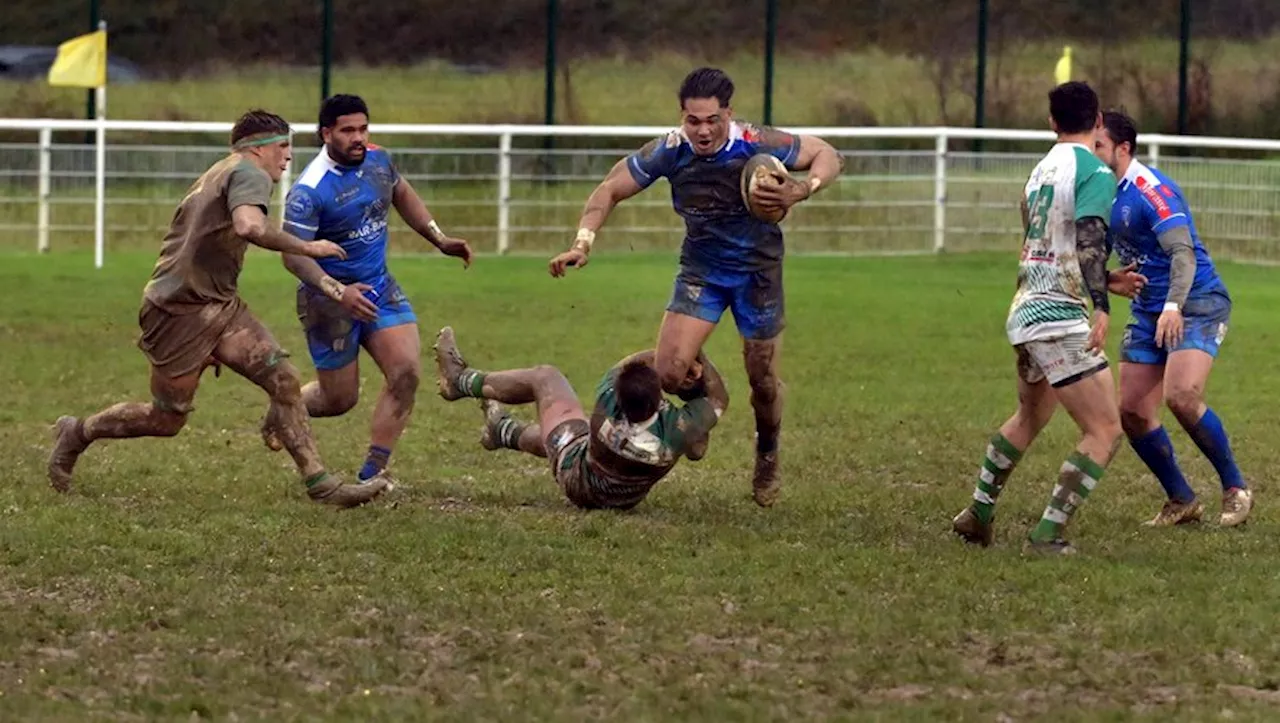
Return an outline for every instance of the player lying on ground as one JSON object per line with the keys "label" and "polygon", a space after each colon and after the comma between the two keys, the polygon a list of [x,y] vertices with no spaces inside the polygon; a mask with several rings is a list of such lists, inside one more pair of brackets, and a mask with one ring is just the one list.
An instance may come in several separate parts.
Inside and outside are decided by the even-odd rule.
{"label": "player lying on ground", "polygon": [[[680,395],[688,402],[679,408],[666,401],[651,350],[630,355],[611,368],[597,388],[595,407],[589,422],[569,381],[552,365],[507,371],[485,372],[469,367],[457,348],[451,327],[441,329],[435,346],[441,396],[449,402],[467,397],[482,398],[485,424],[480,443],[487,449],[508,448],[550,459],[553,476],[571,502],[582,508],[630,509],[642,501],[683,455],[695,461],[705,454],[709,433],[729,404],[726,388],[714,365],[700,353],[694,369],[698,381],[686,380]],[[538,422],[524,424],[510,416],[499,404],[537,404]]]}
{"label": "player lying on ground", "polygon": [[55,423],[55,444],[48,462],[48,475],[55,490],[69,491],[74,464],[90,443],[98,439],[177,435],[187,421],[202,372],[208,366],[226,365],[262,388],[271,397],[267,419],[294,460],[313,500],[345,507],[358,505],[375,498],[387,485],[382,477],[362,486],[343,484],[337,477],[326,472],[312,436],[302,399],[298,374],[268,330],[251,313],[236,291],[248,242],[272,250],[318,257],[345,257],[342,247],[328,241],[306,242],[272,227],[266,216],[272,192],[291,157],[290,128],[281,117],[257,109],[239,118],[231,134],[232,153],[211,167],[195,182],[179,205],[144,293],[139,319],[142,332],[139,346],[150,362],[152,403],[131,402],[118,404],[82,420],[64,415]]}
{"label": "player lying on ground", "polygon": [[742,169],[750,157],[763,152],[777,157],[788,170],[810,170],[807,183],[793,179],[777,187],[760,189],[755,198],[765,208],[788,209],[832,182],[843,166],[839,154],[826,142],[814,136],[799,136],[734,120],[730,103],[735,86],[723,71],[703,67],[688,74],[678,91],[682,125],[618,162],[588,198],[573,247],[550,261],[551,275],[559,277],[571,266],[586,266],[596,233],[602,227],[614,206],[666,176],[670,181],[674,210],[685,219],[686,229],[674,291],[660,326],[655,363],[667,393],[677,390],[726,309],[731,309],[741,339],[756,421],[756,458],[752,497],[763,507],[775,503],[780,489],[778,454],[784,390],[779,374],[780,343],[785,323],[783,288],[783,233],[777,224],[759,220],[748,213],[740,189]]}
{"label": "player lying on ground", "polygon": [[1204,508],[1180,470],[1170,439],[1158,416],[1162,400],[1219,474],[1222,491],[1221,526],[1235,526],[1247,521],[1254,499],[1237,466],[1222,422],[1204,402],[1204,388],[1228,326],[1232,302],[1200,238],[1180,187],[1160,171],[1147,167],[1133,157],[1138,136],[1134,121],[1123,113],[1110,111],[1103,114],[1103,132],[1098,135],[1096,152],[1120,181],[1111,216],[1109,242],[1123,262],[1135,264],[1148,283],[1131,305],[1132,319],[1125,329],[1120,368],[1120,419],[1131,446],[1164,487],[1168,500],[1148,525],[1163,526],[1200,521]]}
{"label": "player lying on ground", "polygon": [[[1013,469],[1062,402],[1084,436],[1060,468],[1059,478],[1040,521],[1029,534],[1029,550],[1067,555],[1076,551],[1062,536],[1069,518],[1093,490],[1116,451],[1122,433],[1113,382],[1103,350],[1109,322],[1106,228],[1116,190],[1114,174],[1093,154],[1095,133],[1101,122],[1096,93],[1084,83],[1072,82],[1055,87],[1049,94],[1051,123],[1058,141],[1034,169],[1026,185],[1022,204],[1024,237],[1016,291],[1007,320],[1007,335],[1017,354],[1018,409],[988,444],[971,505],[953,518],[953,531],[967,541],[987,546],[992,542],[996,500]],[[1093,301],[1093,318],[1090,324],[1086,295]]]}
{"label": "player lying on ground", "polygon": [[[393,206],[410,227],[447,255],[461,258],[468,267],[473,255],[466,241],[445,236],[411,185],[398,172],[387,151],[369,143],[369,111],[361,97],[340,94],[325,100],[320,108],[318,127],[323,149],[298,177],[287,199],[284,228],[305,240],[324,238],[337,239],[348,256],[317,261],[305,256],[284,255],[284,265],[302,281],[297,291],[297,307],[318,379],[303,386],[303,400],[311,417],[341,416],[358,402],[360,382],[358,356],[362,345],[382,372],[385,381],[373,412],[370,445],[358,479],[368,480],[385,470],[395,445],[405,429],[413,409],[420,377],[420,342],[416,317],[409,301],[387,268],[388,210]],[[278,448],[268,431],[267,445]]]}

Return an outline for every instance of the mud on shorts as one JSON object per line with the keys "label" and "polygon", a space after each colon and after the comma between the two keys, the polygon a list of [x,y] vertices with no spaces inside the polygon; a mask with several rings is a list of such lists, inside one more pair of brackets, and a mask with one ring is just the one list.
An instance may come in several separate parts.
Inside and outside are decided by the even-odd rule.
{"label": "mud on shorts", "polygon": [[546,436],[544,443],[554,477],[568,499],[581,509],[616,509],[625,510],[633,508],[644,498],[645,494],[632,494],[622,498],[608,493],[609,481],[594,470],[588,460],[588,453],[590,442],[590,425],[586,419],[573,419],[561,423]]}
{"label": "mud on shorts", "polygon": [[153,367],[165,377],[174,378],[187,375],[203,368],[205,362],[214,352],[221,338],[227,333],[243,325],[253,318],[245,304],[238,296],[230,301],[205,305],[187,314],[172,314],[145,298],[139,312],[139,325],[142,333],[137,343]]}
{"label": "mud on shorts", "polygon": [[416,322],[416,316],[409,301],[397,283],[393,279],[377,298],[370,297],[378,307],[378,316],[372,323],[354,319],[338,302],[306,284],[300,284],[297,293],[297,314],[305,333],[308,349],[317,370],[333,370],[343,368],[356,360],[361,346],[369,335],[382,329]]}
{"label": "mud on shorts", "polygon": [[746,272],[716,272],[713,279],[692,269],[682,268],[676,279],[671,299],[665,310],[717,324],[726,309],[730,309],[738,330],[743,337],[754,340],[769,340],[781,333],[785,326],[785,311],[782,264],[777,263],[766,269]]}
{"label": "mud on shorts", "polygon": [[1026,342],[1015,346],[1018,374],[1021,379],[1029,384],[1036,384],[1045,379],[1055,388],[1067,386],[1108,368],[1108,362],[1104,353],[1088,351],[1088,332],[1078,332],[1051,339]]}

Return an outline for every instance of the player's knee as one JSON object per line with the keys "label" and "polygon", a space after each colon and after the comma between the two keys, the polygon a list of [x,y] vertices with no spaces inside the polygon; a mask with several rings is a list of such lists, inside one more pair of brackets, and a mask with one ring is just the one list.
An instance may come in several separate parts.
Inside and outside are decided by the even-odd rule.
{"label": "player's knee", "polygon": [[[322,390],[320,408],[321,414],[315,416],[338,416],[344,414],[354,408],[359,400],[359,387],[343,387],[336,389]],[[304,387],[302,395],[305,401],[308,393]],[[312,406],[308,399],[308,409]]]}
{"label": "player's knee", "polygon": [[283,363],[272,366],[261,375],[260,385],[266,390],[273,401],[286,406],[300,403],[302,398],[300,377],[295,369],[289,363]]}
{"label": "player's knee", "polygon": [[752,393],[752,401],[758,404],[770,404],[780,395],[782,386],[781,381],[777,374],[770,369],[765,369],[755,373],[749,373],[749,383]]}
{"label": "player's knee", "polygon": [[687,360],[672,357],[659,360],[656,365],[663,389],[666,393],[675,393],[680,390],[685,383],[690,368],[690,364]]}
{"label": "player's knee", "polygon": [[1194,386],[1181,386],[1170,389],[1166,396],[1166,403],[1171,412],[1177,417],[1180,422],[1187,420],[1197,421],[1202,403],[1202,393],[1200,389]]}
{"label": "player's knee", "polygon": [[390,395],[402,405],[412,403],[415,397],[420,383],[421,375],[420,367],[415,364],[411,364],[391,370],[388,374],[387,383]]}
{"label": "player's knee", "polygon": [[1144,436],[1147,432],[1151,423],[1150,417],[1146,414],[1138,410],[1121,406],[1120,413],[1120,421],[1123,432],[1130,438],[1138,438]]}
{"label": "player's knee", "polygon": [[166,437],[176,436],[185,426],[189,412],[157,409],[153,415],[154,425],[153,431],[155,436]]}
{"label": "player's knee", "polygon": [[562,373],[556,366],[546,364],[542,364],[533,367],[537,386],[544,387],[549,384],[553,384],[565,378]]}

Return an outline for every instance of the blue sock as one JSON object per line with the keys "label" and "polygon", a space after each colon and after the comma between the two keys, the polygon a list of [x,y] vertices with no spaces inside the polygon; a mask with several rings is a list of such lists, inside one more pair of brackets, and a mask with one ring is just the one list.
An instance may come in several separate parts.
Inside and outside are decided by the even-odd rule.
{"label": "blue sock", "polygon": [[1243,488],[1247,486],[1235,462],[1228,438],[1220,420],[1212,410],[1206,407],[1206,411],[1194,428],[1187,430],[1192,439],[1212,464],[1220,477],[1222,487],[1224,491],[1234,487]]}
{"label": "blue sock", "polygon": [[1161,426],[1141,437],[1129,439],[1131,446],[1140,458],[1155,475],[1164,489],[1169,499],[1181,502],[1189,502],[1195,499],[1195,494],[1188,484],[1177,463],[1176,456],[1165,427]]}
{"label": "blue sock", "polygon": [[375,476],[383,471],[387,465],[391,454],[391,450],[373,444],[369,448],[366,460],[358,474],[359,481],[365,481]]}

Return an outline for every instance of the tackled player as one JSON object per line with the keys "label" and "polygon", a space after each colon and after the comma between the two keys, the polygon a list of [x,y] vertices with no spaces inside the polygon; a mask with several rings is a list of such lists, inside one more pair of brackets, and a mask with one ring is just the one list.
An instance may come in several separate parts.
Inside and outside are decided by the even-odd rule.
{"label": "tackled player", "polygon": [[[700,372],[693,389],[681,393],[687,404],[677,409],[664,398],[661,381],[654,367],[654,351],[634,353],[611,368],[597,387],[595,407],[589,422],[569,381],[554,367],[547,365],[517,370],[485,372],[469,367],[457,348],[451,327],[443,328],[435,344],[439,392],[444,399],[481,398],[486,422],[480,443],[487,449],[512,449],[549,459],[554,477],[569,500],[583,509],[629,509],[640,503],[683,456],[696,461],[705,454],[709,433],[729,403],[728,395],[719,373],[701,353],[694,369]],[[527,424],[512,418],[499,404],[537,404],[538,422]]]}

